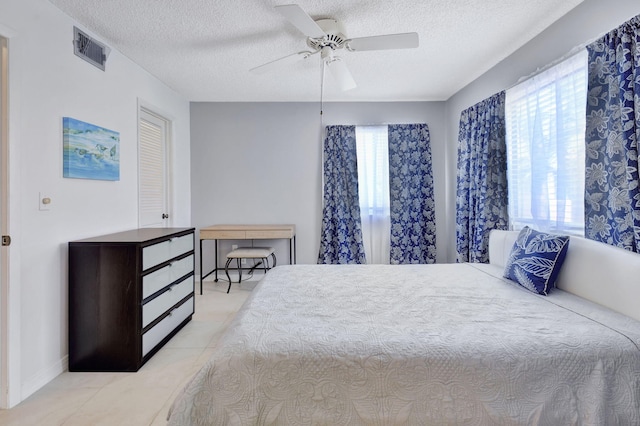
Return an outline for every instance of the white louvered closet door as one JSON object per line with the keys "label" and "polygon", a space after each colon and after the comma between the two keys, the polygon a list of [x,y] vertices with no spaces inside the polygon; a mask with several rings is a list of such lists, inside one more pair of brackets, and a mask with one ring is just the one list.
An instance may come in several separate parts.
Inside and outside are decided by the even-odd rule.
{"label": "white louvered closet door", "polygon": [[139,227],[160,227],[169,226],[170,218],[168,200],[168,187],[167,183],[168,163],[167,150],[169,124],[167,120],[140,107],[139,123]]}

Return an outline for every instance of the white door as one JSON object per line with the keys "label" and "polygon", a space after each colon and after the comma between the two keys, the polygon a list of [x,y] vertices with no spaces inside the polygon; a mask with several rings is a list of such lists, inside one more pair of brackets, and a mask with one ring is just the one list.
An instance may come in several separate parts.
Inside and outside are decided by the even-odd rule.
{"label": "white door", "polygon": [[6,38],[0,36],[0,232],[3,236],[2,248],[0,254],[0,380],[0,408],[9,408],[10,402],[8,391],[9,370],[8,355],[9,319],[8,288],[9,283],[8,274],[8,252],[9,248],[7,244],[11,240],[5,240],[4,236],[8,234],[8,157],[8,42]]}
{"label": "white door", "polygon": [[170,225],[171,219],[169,201],[169,191],[168,178],[170,121],[144,107],[139,107],[139,127],[138,131],[139,139],[139,227],[165,227]]}

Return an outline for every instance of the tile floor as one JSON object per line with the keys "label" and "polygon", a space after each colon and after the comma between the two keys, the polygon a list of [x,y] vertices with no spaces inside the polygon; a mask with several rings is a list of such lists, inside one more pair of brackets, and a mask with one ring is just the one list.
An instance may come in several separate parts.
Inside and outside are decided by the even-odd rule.
{"label": "tile floor", "polygon": [[217,341],[255,286],[256,282],[244,282],[240,285],[234,284],[229,294],[225,294],[229,283],[204,282],[203,296],[199,294],[199,282],[196,281],[195,313],[191,321],[177,334],[136,373],[63,373],[17,406],[9,410],[0,410],[0,425],[63,425],[68,426],[83,425],[126,425],[145,426],[166,425],[167,412],[175,397],[192,376],[209,357]]}

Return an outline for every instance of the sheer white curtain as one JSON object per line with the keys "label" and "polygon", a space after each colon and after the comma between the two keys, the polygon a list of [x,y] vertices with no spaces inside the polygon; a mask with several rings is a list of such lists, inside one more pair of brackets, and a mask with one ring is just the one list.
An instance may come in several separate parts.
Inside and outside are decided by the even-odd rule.
{"label": "sheer white curtain", "polygon": [[508,90],[505,104],[507,152],[507,171],[510,226],[516,230],[528,225],[544,231],[583,235],[584,231],[585,121],[587,74],[586,52],[582,52]]}
{"label": "sheer white curtain", "polygon": [[362,225],[363,241],[367,263],[372,264],[390,264],[390,220],[388,142],[388,126],[356,126],[356,135],[359,195]]}

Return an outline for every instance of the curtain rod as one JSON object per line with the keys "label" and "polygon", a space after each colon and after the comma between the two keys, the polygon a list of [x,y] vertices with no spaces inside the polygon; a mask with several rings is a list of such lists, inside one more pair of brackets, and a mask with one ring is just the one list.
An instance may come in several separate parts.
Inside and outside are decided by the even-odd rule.
{"label": "curtain rod", "polygon": [[534,77],[550,68],[579,53],[588,46],[601,38],[611,31],[606,31],[598,36],[591,39],[587,41],[575,46],[571,49],[565,54],[561,57],[554,60],[548,64],[542,67],[537,69],[529,75],[520,77],[516,82],[505,89],[508,90],[516,86],[521,83]]}
{"label": "curtain rod", "polygon": [[326,123],[326,126],[334,125],[357,126],[363,127],[364,126],[376,127],[394,125],[420,124],[424,124],[428,125],[427,121],[413,121],[411,122],[393,122],[371,123],[358,124],[348,123]]}
{"label": "curtain rod", "polygon": [[535,71],[525,76],[520,77],[515,83],[507,87],[504,91],[511,89],[516,86],[526,81],[531,79],[564,61],[582,52],[590,43],[585,43],[574,47],[567,53],[544,66],[536,69]]}

